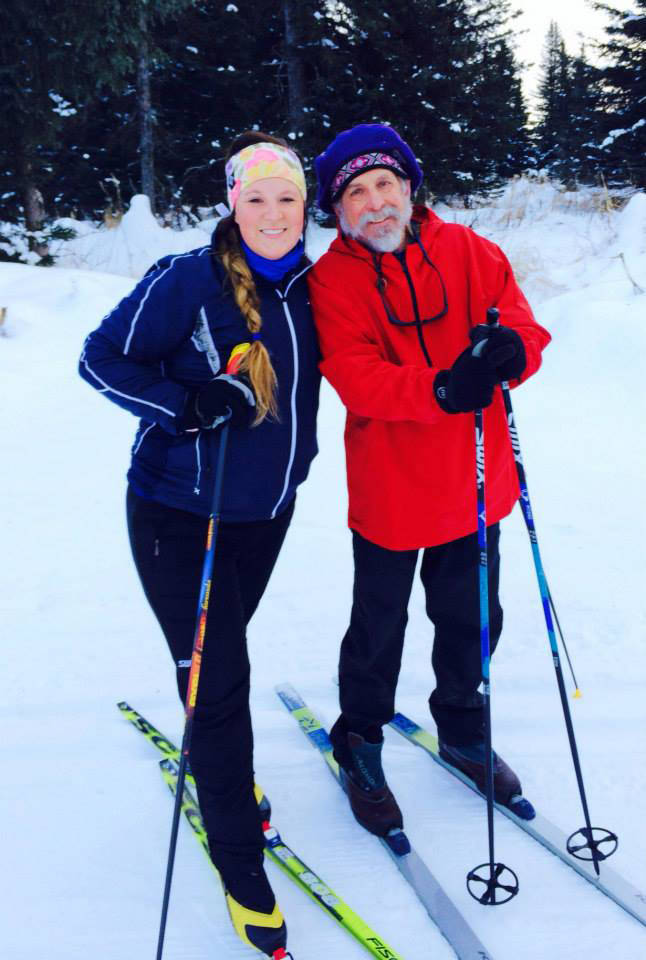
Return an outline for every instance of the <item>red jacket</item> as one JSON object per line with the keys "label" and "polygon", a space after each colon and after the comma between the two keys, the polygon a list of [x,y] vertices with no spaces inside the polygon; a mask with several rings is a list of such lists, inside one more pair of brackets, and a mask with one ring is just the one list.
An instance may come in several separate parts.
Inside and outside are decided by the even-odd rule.
{"label": "red jacket", "polygon": [[[345,434],[349,504],[349,526],[371,542],[393,550],[414,549],[449,542],[477,530],[474,414],[445,414],[434,399],[433,382],[440,369],[446,369],[469,344],[469,328],[485,322],[487,307],[498,306],[501,323],[515,329],[523,339],[528,362],[522,380],[536,372],[550,335],[534,321],[530,307],[516,283],[508,260],[496,245],[462,226],[444,222],[426,208],[416,207],[414,217],[420,226],[420,242],[444,282],[448,310],[438,319],[445,303],[438,273],[427,262],[420,244],[413,241],[405,247],[408,276],[395,254],[375,254],[353,239],[339,235],[309,273],[310,294],[322,352],[321,370],[348,409]],[[496,390],[493,402],[484,415],[487,524],[495,523],[511,512],[519,492],[500,388]],[[383,274],[382,288],[393,316],[411,325],[401,326],[390,321],[377,286],[379,263]],[[431,321],[416,326],[415,300],[420,319]],[[421,336],[430,362],[429,366],[420,342]]]}

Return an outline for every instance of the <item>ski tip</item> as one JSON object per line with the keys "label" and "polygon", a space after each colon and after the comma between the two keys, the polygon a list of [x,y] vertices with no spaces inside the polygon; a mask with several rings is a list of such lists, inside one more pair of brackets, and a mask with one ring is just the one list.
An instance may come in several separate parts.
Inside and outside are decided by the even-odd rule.
{"label": "ski tip", "polygon": [[282,683],[275,686],[275,692],[286,708],[291,712],[293,712],[305,706],[303,699],[295,688],[290,683]]}

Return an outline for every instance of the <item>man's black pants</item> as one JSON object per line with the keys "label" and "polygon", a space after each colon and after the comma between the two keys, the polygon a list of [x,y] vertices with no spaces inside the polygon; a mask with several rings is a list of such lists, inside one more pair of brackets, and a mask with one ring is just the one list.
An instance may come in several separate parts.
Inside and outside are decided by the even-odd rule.
{"label": "man's black pants", "polygon": [[[350,625],[342,641],[339,667],[341,726],[373,739],[379,728],[391,720],[395,710],[395,693],[401,662],[408,605],[418,554],[417,550],[393,551],[377,546],[353,531],[355,574],[353,600]],[[482,696],[478,691],[481,679],[479,584],[479,553],[477,533],[445,544],[424,549],[420,576],[426,593],[426,611],[435,628],[432,663],[437,685],[429,699],[429,705],[441,739],[451,745],[465,745],[482,741],[484,737]],[[490,639],[491,653],[495,648],[502,629],[502,611],[498,598],[499,576],[499,524],[488,527],[488,552]]]}
{"label": "man's black pants", "polygon": [[[218,530],[210,600],[189,761],[196,781],[198,798],[214,862],[225,878],[229,872],[257,868],[263,859],[264,839],[253,789],[253,740],[249,704],[250,666],[247,653],[246,628],[263,594],[282,545],[294,508],[294,502],[274,520],[245,523],[221,523]],[[161,626],[176,665],[180,699],[185,702],[194,635],[208,521],[196,515],[143,499],[129,489],[127,497],[128,528],[134,560],[147,598]]]}

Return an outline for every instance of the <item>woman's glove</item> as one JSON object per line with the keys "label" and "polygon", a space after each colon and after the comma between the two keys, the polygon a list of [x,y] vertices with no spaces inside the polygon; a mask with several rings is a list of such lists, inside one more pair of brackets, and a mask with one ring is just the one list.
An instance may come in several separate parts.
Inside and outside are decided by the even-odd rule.
{"label": "woman's glove", "polygon": [[480,355],[485,358],[496,371],[500,382],[519,378],[525,370],[526,364],[526,353],[522,339],[516,331],[508,327],[498,325],[493,327],[485,327],[486,337],[483,330],[482,338],[475,332],[482,330],[482,326],[475,328],[471,331],[472,342],[476,342],[480,339],[486,339]]}
{"label": "woman's glove", "polygon": [[247,379],[240,376],[223,374],[210,381],[196,392],[189,396],[187,403],[187,409],[184,415],[184,423],[185,429],[200,427],[207,429],[213,429],[220,425],[231,414],[230,419],[231,425],[236,428],[245,428],[251,426],[255,413],[255,396]]}
{"label": "woman's glove", "polygon": [[492,402],[494,389],[499,381],[498,373],[486,357],[473,355],[473,347],[468,347],[457,358],[450,369],[439,371],[434,381],[434,392],[438,404],[444,412],[451,414],[471,412],[477,409],[486,407]]}

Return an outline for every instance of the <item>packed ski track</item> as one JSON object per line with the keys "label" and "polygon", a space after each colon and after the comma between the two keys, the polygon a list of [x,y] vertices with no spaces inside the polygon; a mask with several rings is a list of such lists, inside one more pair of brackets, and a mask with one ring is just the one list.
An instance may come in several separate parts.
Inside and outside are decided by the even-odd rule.
{"label": "packed ski track", "polygon": [[[9,960],[141,960],[155,949],[171,819],[171,798],[158,769],[159,755],[121,715],[115,704],[125,699],[177,743],[183,724],[170,656],[136,578],[125,531],[125,477],[136,421],[83,384],[75,371],[84,338],[156,256],[208,243],[208,232],[165,232],[165,248],[143,205],[136,203],[117,230],[84,229],[84,236],[68,245],[56,269],[0,264],[0,305],[8,308],[0,344],[3,562],[1,612],[5,654],[0,686],[5,772],[3,789],[2,952]],[[563,193],[550,185],[519,180],[488,208],[436,211],[493,238],[508,254],[539,321],[553,334],[541,372],[512,396],[545,570],[583,696],[570,700],[593,824],[617,831],[621,843],[609,864],[637,887],[646,888],[646,832],[642,805],[646,787],[645,701],[644,516],[646,385],[646,195],[638,194],[620,211],[605,211],[593,192]],[[324,384],[319,424],[320,455],[298,497],[296,514],[272,580],[249,631],[257,778],[272,802],[273,822],[288,845],[405,960],[451,960],[456,957],[379,843],[354,823],[342,791],[276,697],[275,685],[291,681],[328,729],[337,715],[336,661],[350,606],[352,583],[351,541],[346,524],[342,405]],[[480,906],[466,893],[465,874],[488,857],[485,802],[389,728],[383,761],[412,842],[495,960],[640,960],[646,956],[646,929],[501,815],[495,817],[496,855],[520,876],[519,897],[497,908]],[[503,523],[501,594],[506,617],[503,636],[492,666],[493,745],[519,773],[525,792],[540,812],[568,834],[584,825],[526,532],[519,508]],[[182,822],[164,953],[168,960],[251,958],[230,927],[217,880],[186,824]],[[286,919],[294,960],[358,960],[367,953],[271,863],[267,868]],[[399,710],[430,729],[431,637],[420,586],[415,585],[397,701]],[[307,242],[312,257],[320,254],[333,235],[313,225]]]}

